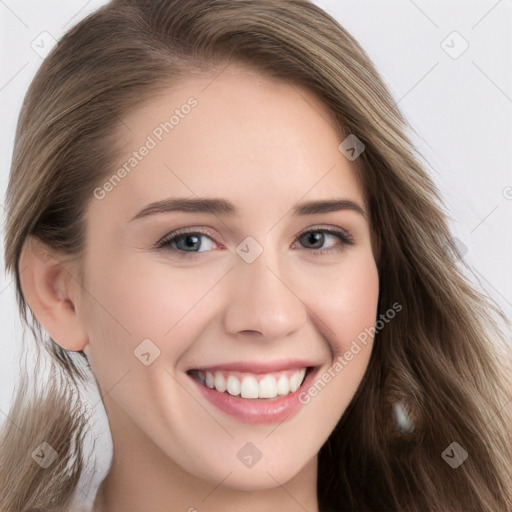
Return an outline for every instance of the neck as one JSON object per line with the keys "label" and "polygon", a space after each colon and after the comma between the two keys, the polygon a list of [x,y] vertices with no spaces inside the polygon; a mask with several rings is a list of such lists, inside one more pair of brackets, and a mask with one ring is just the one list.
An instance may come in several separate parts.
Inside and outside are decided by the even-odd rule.
{"label": "neck", "polygon": [[94,504],[93,512],[139,512],[145,510],[156,512],[168,512],[172,510],[187,512],[238,512],[242,510],[246,512],[318,512],[317,493],[317,456],[313,459],[294,477],[286,483],[279,482],[267,489],[255,491],[246,491],[229,488],[229,475],[219,482],[209,482],[185,471],[178,466],[135,425],[130,420],[116,403],[111,400],[106,404],[114,445],[114,453],[112,465],[108,474],[98,490]]}

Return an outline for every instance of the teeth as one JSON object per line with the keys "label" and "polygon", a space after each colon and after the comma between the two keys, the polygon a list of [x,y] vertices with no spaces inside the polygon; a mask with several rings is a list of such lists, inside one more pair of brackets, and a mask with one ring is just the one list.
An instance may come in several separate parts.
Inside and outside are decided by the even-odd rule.
{"label": "teeth", "polygon": [[227,387],[226,380],[224,377],[221,372],[216,372],[214,381],[214,385],[215,389],[221,392],[222,392],[226,391]]}
{"label": "teeth", "polygon": [[[259,382],[259,398],[273,398],[277,396],[277,385],[276,380],[273,376],[267,375]],[[280,378],[286,379],[286,377],[282,377]]]}
{"label": "teeth", "polygon": [[231,375],[230,375],[227,380],[227,392],[233,396],[237,396],[240,395],[241,385],[239,380],[235,377]]}
{"label": "teeth", "polygon": [[294,392],[299,388],[302,381],[302,377],[300,374],[296,373],[291,377],[290,382],[290,392]]}
{"label": "teeth", "polygon": [[285,376],[281,376],[278,381],[277,384],[277,393],[280,395],[285,395],[289,394],[290,390],[290,381]]}
{"label": "teeth", "polygon": [[195,374],[198,380],[210,389],[214,389],[220,392],[226,392],[233,396],[240,396],[246,399],[269,398],[274,398],[277,396],[283,396],[295,392],[303,382],[307,368],[302,369],[294,372],[289,371],[277,372],[270,374],[261,375],[237,373],[237,376],[227,372],[217,371],[212,372],[208,371],[199,371]]}
{"label": "teeth", "polygon": [[247,376],[243,378],[241,385],[240,393],[243,398],[258,398],[259,389],[257,381],[255,377],[251,376]]}

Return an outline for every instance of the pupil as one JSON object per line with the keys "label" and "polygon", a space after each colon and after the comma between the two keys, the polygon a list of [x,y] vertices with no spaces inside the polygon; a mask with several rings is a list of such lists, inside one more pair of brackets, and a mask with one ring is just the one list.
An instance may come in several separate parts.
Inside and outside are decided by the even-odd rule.
{"label": "pupil", "polygon": [[320,248],[323,244],[323,233],[317,232],[312,232],[307,235],[308,239],[308,243],[310,243],[313,245],[317,244]]}
{"label": "pupil", "polygon": [[199,239],[200,238],[194,235],[189,235],[180,239],[185,241],[185,248],[194,248],[194,244],[198,244]]}

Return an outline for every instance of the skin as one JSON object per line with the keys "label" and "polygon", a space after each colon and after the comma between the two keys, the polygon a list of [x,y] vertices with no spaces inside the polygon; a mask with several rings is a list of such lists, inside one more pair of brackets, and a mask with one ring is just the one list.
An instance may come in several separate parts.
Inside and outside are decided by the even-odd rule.
{"label": "skin", "polygon": [[[127,116],[118,138],[124,141],[119,162],[120,167],[163,120],[193,96],[199,103],[102,201],[92,197],[87,212],[87,246],[84,258],[78,262],[51,256],[40,258],[42,248],[32,240],[24,246],[22,284],[25,296],[40,322],[59,344],[69,350],[86,350],[101,390],[114,442],[114,462],[96,497],[97,510],[116,512],[187,510],[208,511],[318,511],[316,492],[317,454],[351,400],[367,368],[372,346],[372,339],[325,388],[294,416],[278,425],[250,425],[225,414],[203,398],[186,372],[189,368],[238,361],[270,361],[293,357],[313,360],[324,374],[364,329],[375,324],[379,284],[368,215],[348,210],[294,217],[290,211],[298,202],[347,198],[367,210],[362,189],[350,161],[337,149],[342,139],[327,108],[307,90],[232,67],[216,77],[193,78],[169,89]],[[240,212],[234,216],[178,212],[162,213],[130,221],[147,204],[172,197],[215,197],[231,201]],[[210,230],[212,236],[201,237],[201,252],[177,257],[178,248],[152,248],[161,238],[179,228]],[[329,233],[316,246],[301,233],[328,227],[344,230],[352,235],[353,245],[347,245]],[[236,247],[249,235],[263,247],[263,253],[250,265],[237,254]],[[160,355],[147,367],[134,356],[134,349],[147,337],[160,349]],[[247,442],[253,443],[263,456],[252,468],[243,466],[236,454]],[[79,267],[84,274],[81,282],[77,279]]]}

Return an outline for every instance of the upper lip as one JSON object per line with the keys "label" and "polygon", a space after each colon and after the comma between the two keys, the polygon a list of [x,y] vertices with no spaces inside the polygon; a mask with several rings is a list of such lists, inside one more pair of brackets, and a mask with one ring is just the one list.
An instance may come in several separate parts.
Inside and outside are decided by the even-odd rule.
{"label": "upper lip", "polygon": [[194,370],[201,371],[237,371],[247,373],[261,374],[295,369],[299,370],[303,368],[318,366],[320,364],[307,360],[281,360],[260,362],[254,361],[241,361],[201,366],[192,368],[188,371]]}

